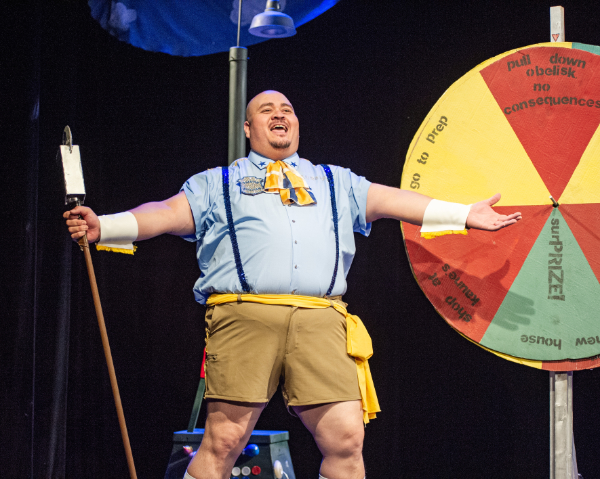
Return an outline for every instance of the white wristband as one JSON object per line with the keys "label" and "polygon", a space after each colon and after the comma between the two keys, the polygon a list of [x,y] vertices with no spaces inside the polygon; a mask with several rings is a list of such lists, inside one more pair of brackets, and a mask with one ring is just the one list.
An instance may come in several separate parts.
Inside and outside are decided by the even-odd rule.
{"label": "white wristband", "polygon": [[130,212],[117,213],[119,214],[99,216],[100,226],[100,239],[97,245],[107,248],[123,249],[134,250],[132,242],[137,239],[138,233],[138,224],[134,215]]}
{"label": "white wristband", "polygon": [[446,231],[461,231],[465,229],[467,217],[469,213],[471,205],[465,205],[457,203],[452,203],[433,199],[428,205],[425,211],[422,224],[421,233],[428,233]]}

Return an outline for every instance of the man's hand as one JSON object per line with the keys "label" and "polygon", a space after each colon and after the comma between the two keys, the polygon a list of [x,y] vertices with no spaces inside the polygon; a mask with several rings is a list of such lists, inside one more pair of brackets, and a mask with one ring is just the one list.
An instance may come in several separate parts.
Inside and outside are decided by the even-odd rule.
{"label": "man's hand", "polygon": [[[64,213],[63,216],[67,221],[66,222],[70,234],[75,242],[87,233],[88,243],[94,243],[100,238],[100,223],[98,217],[90,208],[82,206],[78,206]],[[80,215],[83,219],[78,219]]]}
{"label": "man's hand", "polygon": [[509,215],[502,215],[495,212],[491,207],[500,200],[501,196],[498,192],[497,194],[490,198],[479,202],[472,205],[466,222],[466,227],[492,231],[494,231],[513,224],[521,219],[521,213],[517,212]]}

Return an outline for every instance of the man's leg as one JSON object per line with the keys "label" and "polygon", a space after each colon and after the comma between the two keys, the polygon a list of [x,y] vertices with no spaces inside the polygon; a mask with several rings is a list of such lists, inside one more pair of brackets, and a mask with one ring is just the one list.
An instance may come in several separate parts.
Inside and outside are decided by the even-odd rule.
{"label": "man's leg", "polygon": [[365,471],[362,453],[364,435],[363,412],[360,400],[309,406],[293,406],[293,409],[313,436],[323,456],[323,460],[321,465],[320,474],[328,479],[364,479]]}
{"label": "man's leg", "polygon": [[188,467],[188,473],[196,479],[230,479],[232,469],[236,460],[244,448],[265,405],[264,403],[250,403],[232,402],[217,400],[208,400],[207,405],[207,417],[203,439],[199,449]]}

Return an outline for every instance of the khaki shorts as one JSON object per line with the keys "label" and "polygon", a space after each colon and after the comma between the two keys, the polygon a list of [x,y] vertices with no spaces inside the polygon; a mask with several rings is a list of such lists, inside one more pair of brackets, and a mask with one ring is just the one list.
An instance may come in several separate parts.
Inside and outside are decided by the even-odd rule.
{"label": "khaki shorts", "polygon": [[308,405],[360,399],[355,360],[347,354],[345,317],[333,308],[321,309],[308,309],[289,306],[272,305],[244,302],[233,302],[207,308],[206,317],[207,342],[205,371],[206,375],[206,398],[262,403],[269,402],[281,381],[284,400],[288,406]]}

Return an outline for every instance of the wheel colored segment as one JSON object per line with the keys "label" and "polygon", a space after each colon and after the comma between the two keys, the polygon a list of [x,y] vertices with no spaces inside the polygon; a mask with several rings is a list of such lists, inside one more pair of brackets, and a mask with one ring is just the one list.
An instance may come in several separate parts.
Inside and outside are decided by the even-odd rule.
{"label": "wheel colored segment", "polygon": [[586,259],[594,274],[596,279],[600,281],[600,204],[562,204],[559,208],[562,213]]}
{"label": "wheel colored segment", "polygon": [[569,227],[559,208],[554,208],[501,305],[480,342],[483,346],[515,356],[547,360],[577,359],[597,354],[598,348],[593,346],[600,343],[600,323],[591,311],[600,311],[600,284]]}
{"label": "wheel colored segment", "polygon": [[[503,302],[553,208],[549,206],[526,206],[521,209],[524,219],[512,227],[491,234],[481,231],[471,230],[468,235],[448,235],[430,240],[422,240],[419,227],[403,223],[403,228],[406,248],[414,275],[423,291],[443,318],[456,329],[476,342],[480,342],[500,306]],[[510,213],[513,207],[498,207],[499,212]]]}
{"label": "wheel colored segment", "polygon": [[[412,141],[402,175],[401,188],[410,189],[447,201],[474,203],[501,191],[503,197],[496,210],[505,215],[519,210],[524,218],[514,226],[493,233],[471,230],[468,235],[448,235],[429,240],[421,239],[419,227],[402,223],[406,249],[415,278],[440,315],[463,336],[500,357],[536,368],[558,371],[585,369],[600,365],[600,328],[595,328],[600,307],[600,94],[600,48],[582,44],[542,44],[511,51],[484,62],[453,84],[432,109]],[[550,195],[559,201],[558,209],[552,206]]]}
{"label": "wheel colored segment", "polygon": [[595,356],[593,357],[579,360],[557,361],[546,361],[542,362],[541,369],[549,371],[557,371],[561,372],[566,371],[572,371],[596,368],[596,367],[600,366],[600,357]]}
{"label": "wheel colored segment", "polygon": [[535,47],[518,51],[483,69],[481,74],[499,106],[554,198],[559,199],[571,177],[600,122],[600,57],[587,51],[556,47]]}
{"label": "wheel colored segment", "polygon": [[550,194],[504,115],[480,75],[476,74],[468,77],[442,99],[436,109],[437,113],[431,117],[421,132],[403,172],[402,185],[408,188],[418,185],[417,191],[443,200],[470,204],[502,191],[502,198],[499,205],[528,205],[551,204]]}
{"label": "wheel colored segment", "polygon": [[560,199],[561,203],[573,204],[574,203],[600,203],[600,127],[598,127],[583,154],[575,170]]}
{"label": "wheel colored segment", "polygon": [[573,42],[571,47],[574,49],[578,50],[582,50],[598,55],[600,55],[600,48],[599,46],[591,45],[575,42]]}

